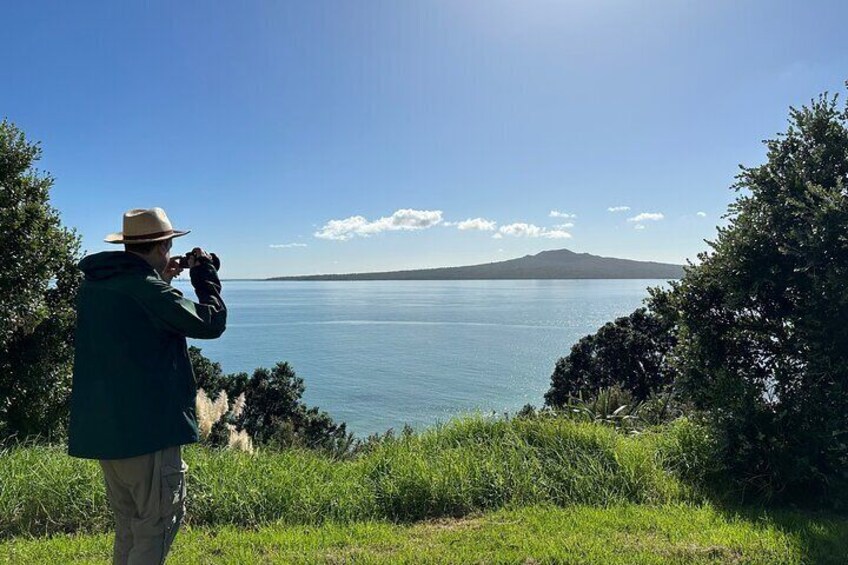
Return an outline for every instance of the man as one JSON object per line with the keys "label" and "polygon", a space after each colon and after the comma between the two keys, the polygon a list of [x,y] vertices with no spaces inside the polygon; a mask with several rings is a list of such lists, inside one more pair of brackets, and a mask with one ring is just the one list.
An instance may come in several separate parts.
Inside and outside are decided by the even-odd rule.
{"label": "man", "polygon": [[172,240],[190,232],[174,230],[165,212],[160,208],[130,210],[123,215],[123,231],[106,237],[105,242],[124,245],[126,250],[95,253],[84,258],[78,266],[86,275],[79,292],[69,435],[69,455],[100,461],[116,526],[113,556],[114,564],[162,564],[185,514],[185,469],[180,446],[198,441],[195,407],[196,389],[185,338],[218,338],[225,330],[227,312],[220,294],[221,285],[210,255],[196,247],[188,261],[191,282],[200,302],[191,302],[169,283],[182,269],[177,258],[170,258]]}

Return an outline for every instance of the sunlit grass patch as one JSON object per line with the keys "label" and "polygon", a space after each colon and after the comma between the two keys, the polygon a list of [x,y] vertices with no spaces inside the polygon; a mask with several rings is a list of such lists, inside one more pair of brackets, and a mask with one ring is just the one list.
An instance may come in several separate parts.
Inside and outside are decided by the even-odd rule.
{"label": "sunlit grass patch", "polygon": [[[608,505],[626,502],[661,503],[696,499],[694,488],[673,469],[678,461],[690,456],[681,452],[677,438],[692,436],[701,441],[694,425],[683,420],[662,430],[634,436],[622,434],[609,427],[557,418],[497,420],[466,418],[417,434],[405,434],[387,439],[352,460],[339,460],[307,450],[244,452],[187,447],[189,497],[188,522],[193,525],[224,525],[253,526],[279,521],[295,524],[373,520],[410,521],[440,517],[459,517],[474,512],[536,504],[581,504]],[[105,531],[111,522],[98,463],[72,459],[59,447],[15,447],[0,454],[0,538],[25,534],[40,535],[59,532]]]}
{"label": "sunlit grass patch", "polygon": [[[848,521],[833,518],[811,517],[800,513],[750,514],[725,513],[709,505],[670,504],[658,506],[626,504],[603,508],[588,506],[536,506],[478,514],[457,519],[442,518],[404,525],[381,521],[303,525],[270,524],[253,530],[229,526],[187,529],[178,536],[169,564],[209,563],[553,563],[612,564],[723,563],[787,564],[816,563],[844,563],[848,558]],[[61,535],[50,538],[19,539],[0,545],[0,563],[107,563],[112,539],[106,534],[87,535]]]}

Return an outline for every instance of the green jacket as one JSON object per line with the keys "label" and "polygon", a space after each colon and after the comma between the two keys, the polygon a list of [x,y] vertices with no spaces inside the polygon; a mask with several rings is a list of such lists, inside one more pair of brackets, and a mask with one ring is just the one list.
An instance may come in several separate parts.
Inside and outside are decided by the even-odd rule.
{"label": "green jacket", "polygon": [[210,339],[219,337],[226,328],[226,309],[220,295],[221,285],[214,267],[206,261],[190,270],[190,279],[201,303],[191,302],[167,282],[141,257],[124,251],[98,253],[85,257],[78,266],[86,274],[79,293],[69,431],[69,455],[93,459],[116,459],[136,456],[172,446],[196,442],[198,437],[195,409],[196,386],[187,350],[186,337]]}

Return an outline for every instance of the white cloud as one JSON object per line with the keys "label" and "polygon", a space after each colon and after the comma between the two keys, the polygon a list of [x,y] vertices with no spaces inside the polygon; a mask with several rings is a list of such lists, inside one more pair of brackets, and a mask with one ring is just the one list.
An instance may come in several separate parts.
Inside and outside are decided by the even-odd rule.
{"label": "white cloud", "polygon": [[339,220],[331,220],[324,225],[320,230],[314,233],[314,236],[318,238],[336,240],[347,240],[351,238],[356,234],[363,235],[369,223],[363,216],[352,216],[345,219]]}
{"label": "white cloud", "polygon": [[473,219],[467,219],[463,221],[452,223],[458,226],[458,230],[471,230],[490,231],[494,231],[496,227],[496,221],[487,220],[482,218],[475,218]]}
{"label": "white cloud", "polygon": [[352,216],[344,219],[328,221],[320,230],[313,234],[317,238],[342,241],[350,239],[355,236],[365,237],[386,231],[403,231],[427,229],[442,222],[442,210],[427,210],[399,209],[390,216],[380,218],[374,221],[368,221],[364,216]]}
{"label": "white cloud", "polygon": [[268,246],[271,248],[291,248],[306,247],[309,245],[302,243],[289,243],[285,244],[272,244]]}
{"label": "white cloud", "polygon": [[638,215],[627,219],[627,221],[631,222],[654,221],[658,221],[664,219],[664,215],[661,213],[655,213],[646,212],[638,214]]}
{"label": "white cloud", "polygon": [[544,238],[559,239],[572,238],[571,234],[559,229],[552,230],[540,227],[533,224],[521,223],[514,223],[500,227],[499,235],[507,235],[517,237]]}
{"label": "white cloud", "polygon": [[568,239],[572,237],[570,233],[560,230],[545,230],[541,235],[541,237],[552,239]]}
{"label": "white cloud", "polygon": [[643,224],[636,224],[634,227],[634,229],[639,230],[643,230],[645,229],[645,225]]}
{"label": "white cloud", "polygon": [[569,223],[560,224],[553,226],[556,229],[566,229],[573,228],[575,224],[572,222],[567,222]]}
{"label": "white cloud", "polygon": [[551,210],[549,214],[550,217],[557,218],[572,219],[577,217],[576,214],[571,214],[555,210]]}
{"label": "white cloud", "polygon": [[503,237],[504,236],[500,233],[495,233],[492,237],[495,239],[502,239]]}
{"label": "white cloud", "polygon": [[628,211],[631,209],[629,206],[615,206],[607,208],[608,212],[613,212],[613,213],[617,212]]}
{"label": "white cloud", "polygon": [[513,236],[520,237],[524,236],[529,237],[539,237],[543,230],[544,229],[532,224],[522,223],[514,223],[500,227],[500,233]]}
{"label": "white cloud", "polygon": [[706,212],[700,211],[695,214],[699,217],[706,217],[707,214],[705,213]]}

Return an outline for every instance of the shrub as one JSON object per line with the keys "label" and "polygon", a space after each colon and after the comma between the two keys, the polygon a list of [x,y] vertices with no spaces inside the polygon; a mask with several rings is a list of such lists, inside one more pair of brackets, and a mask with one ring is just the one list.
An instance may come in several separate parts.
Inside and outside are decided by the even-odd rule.
{"label": "shrub", "polygon": [[766,142],[768,160],[760,166],[741,169],[734,187],[741,194],[729,208],[727,227],[721,227],[710,251],[699,255],[700,265],[690,266],[671,294],[679,328],[674,360],[684,392],[711,417],[726,464],[745,491],[769,498],[819,500],[836,506],[845,504],[848,475],[848,249],[848,111],[837,106],[837,98],[824,95],[799,109],[791,109],[788,131]]}
{"label": "shrub", "polygon": [[301,400],[305,387],[303,379],[299,378],[288,363],[278,363],[271,369],[259,368],[254,371],[245,388],[246,407],[238,423],[259,443],[280,447],[298,446],[323,450],[341,455],[349,450],[353,442],[352,436],[346,432],[346,424],[335,424],[330,416],[316,407],[307,407]]}
{"label": "shrub", "polygon": [[600,389],[597,394],[588,398],[569,398],[565,404],[555,408],[547,407],[540,411],[526,407],[515,416],[519,418],[550,417],[564,416],[573,420],[597,423],[608,425],[628,433],[640,433],[651,428],[672,422],[685,416],[692,411],[692,407],[682,401],[672,392],[655,393],[645,401],[636,401],[630,393],[617,386]]}
{"label": "shrub", "polygon": [[14,435],[21,439],[37,436],[56,439],[63,437],[66,430],[73,358],[74,304],[80,278],[76,265],[79,255],[79,240],[75,232],[62,227],[58,212],[49,205],[49,193],[53,183],[53,177],[36,170],[34,166],[42,154],[38,144],[29,142],[17,127],[5,120],[0,123],[0,273],[0,295],[3,299],[0,315],[0,440]]}
{"label": "shrub", "polygon": [[271,369],[257,368],[250,377],[245,373],[225,375],[219,363],[214,362],[203,356],[200,348],[190,347],[189,353],[198,387],[213,398],[223,394],[225,398],[244,398],[244,408],[238,416],[221,423],[216,438],[222,444],[221,438],[230,438],[229,431],[223,428],[227,425],[234,426],[232,433],[245,432],[256,444],[279,449],[293,447],[301,447],[323,450],[338,456],[348,455],[354,447],[354,437],[346,431],[345,423],[336,424],[330,416],[316,407],[307,407],[302,400],[305,384],[288,363],[279,363]]}
{"label": "shrub", "polygon": [[245,409],[245,396],[243,392],[231,405],[225,391],[220,391],[214,401],[207,396],[202,388],[197,391],[196,406],[196,411],[198,423],[198,429],[201,441],[215,447],[225,447],[237,449],[250,453],[254,452],[252,439],[246,431],[238,429],[236,423]]}
{"label": "shrub", "polygon": [[[558,360],[551,381],[551,387],[545,395],[546,406],[561,407],[567,404],[570,398],[587,398],[596,397],[602,388],[618,387],[630,394],[636,402],[645,400],[653,394],[665,389],[672,382],[672,374],[667,361],[674,343],[674,335],[670,324],[659,308],[653,309],[639,308],[631,314],[604,325],[594,334],[582,338],[571,349],[569,355]],[[653,302],[659,305],[665,298],[664,292],[655,288]]]}

